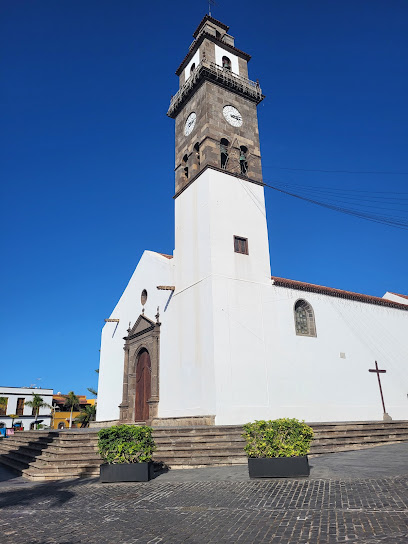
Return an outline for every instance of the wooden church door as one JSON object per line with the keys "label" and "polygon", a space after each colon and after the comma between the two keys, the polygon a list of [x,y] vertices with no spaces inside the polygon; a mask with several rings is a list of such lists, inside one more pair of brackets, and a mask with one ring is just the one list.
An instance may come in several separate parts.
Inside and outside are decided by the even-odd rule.
{"label": "wooden church door", "polygon": [[147,421],[149,418],[149,406],[147,402],[150,398],[151,394],[151,364],[149,352],[143,349],[138,358],[136,373],[136,390],[135,413],[135,421],[138,422]]}

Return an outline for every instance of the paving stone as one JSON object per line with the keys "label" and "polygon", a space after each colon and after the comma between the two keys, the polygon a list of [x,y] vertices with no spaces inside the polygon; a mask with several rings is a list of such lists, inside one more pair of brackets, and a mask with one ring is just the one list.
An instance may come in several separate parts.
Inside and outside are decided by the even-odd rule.
{"label": "paving stone", "polygon": [[172,470],[147,483],[102,484],[96,479],[66,480],[50,483],[35,483],[12,475],[5,469],[0,469],[0,512],[1,542],[5,544],[96,544],[116,542],[120,544],[151,544],[209,543],[343,544],[408,544],[408,443],[357,452],[340,453],[313,459],[312,477],[305,479],[249,480],[246,467],[221,467],[185,470]]}

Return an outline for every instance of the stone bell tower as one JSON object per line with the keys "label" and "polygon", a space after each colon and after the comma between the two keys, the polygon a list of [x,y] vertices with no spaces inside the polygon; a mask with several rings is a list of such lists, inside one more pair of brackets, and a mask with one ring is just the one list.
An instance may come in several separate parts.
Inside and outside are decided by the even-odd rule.
{"label": "stone bell tower", "polygon": [[262,175],[257,113],[257,106],[264,98],[259,83],[249,80],[247,66],[250,56],[235,47],[234,38],[228,34],[228,26],[206,15],[193,35],[194,41],[176,72],[180,81],[180,88],[171,100],[168,116],[175,119],[175,210],[174,295],[168,310],[168,318],[172,324],[171,337],[175,343],[169,375],[177,395],[160,395],[163,413],[215,417],[217,422],[230,421],[236,397],[241,400],[245,395],[245,383],[248,379],[248,361],[251,361],[251,379],[257,380],[255,404],[267,402],[264,375],[267,331],[263,332],[264,301],[271,283],[268,236]]}
{"label": "stone bell tower", "polygon": [[180,89],[172,99],[167,115],[176,119],[176,183],[175,192],[176,196],[186,187],[194,181],[198,174],[209,166],[244,178],[254,182],[262,183],[261,159],[256,105],[264,98],[258,83],[248,79],[248,69],[247,64],[251,57],[234,46],[234,38],[227,33],[229,27],[207,15],[200,23],[193,35],[194,41],[176,72],[179,77]]}

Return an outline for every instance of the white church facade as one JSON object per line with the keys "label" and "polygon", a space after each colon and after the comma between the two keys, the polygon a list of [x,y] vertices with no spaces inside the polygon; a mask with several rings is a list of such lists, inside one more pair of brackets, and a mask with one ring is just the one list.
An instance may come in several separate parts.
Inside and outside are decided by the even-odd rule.
{"label": "white church facade", "polygon": [[[256,107],[263,98],[259,84],[248,79],[247,63],[251,56],[236,48],[226,25],[206,15],[195,32],[193,44],[176,72],[180,79],[180,89],[172,99],[168,113],[176,122],[175,244],[173,255],[145,251],[130,281],[102,331],[98,394],[97,425],[142,422],[153,424],[239,424],[258,419],[294,417],[311,422],[328,421],[360,421],[386,419],[408,419],[408,297],[388,292],[381,298],[344,291],[271,276],[269,247]],[[375,369],[375,362],[387,372],[380,375],[384,404],[381,399],[377,374],[369,371]]]}

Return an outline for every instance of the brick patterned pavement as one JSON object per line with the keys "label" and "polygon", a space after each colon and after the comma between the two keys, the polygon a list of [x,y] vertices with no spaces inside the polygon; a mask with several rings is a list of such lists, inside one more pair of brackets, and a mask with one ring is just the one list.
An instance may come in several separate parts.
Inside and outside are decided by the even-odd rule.
{"label": "brick patterned pavement", "polygon": [[[319,478],[314,476],[309,479],[249,480],[245,467],[229,467],[213,469],[171,471],[148,483],[124,484],[102,484],[95,480],[67,480],[58,482],[35,484],[20,478],[11,479],[5,475],[0,486],[0,532],[2,544],[99,544],[104,543],[127,544],[233,543],[320,544],[348,543],[369,544],[379,543],[408,544],[408,466],[403,466],[403,474],[384,477]],[[347,467],[351,459],[345,454],[334,454],[339,456],[337,466]],[[327,472],[327,463],[313,459],[311,463],[318,467],[319,463]],[[402,452],[401,448],[384,450],[384,455],[393,451]],[[380,453],[361,454],[367,459]],[[327,456],[333,465],[335,456]]]}

